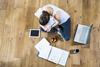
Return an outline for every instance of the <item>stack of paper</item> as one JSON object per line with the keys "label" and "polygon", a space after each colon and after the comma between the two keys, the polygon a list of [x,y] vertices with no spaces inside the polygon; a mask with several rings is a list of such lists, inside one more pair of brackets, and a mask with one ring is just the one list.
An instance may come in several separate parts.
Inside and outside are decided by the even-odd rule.
{"label": "stack of paper", "polygon": [[58,64],[65,66],[67,60],[69,55],[69,52],[66,51],[52,46],[50,44],[44,37],[35,47],[39,52],[39,55],[38,56],[42,58],[55,63]]}

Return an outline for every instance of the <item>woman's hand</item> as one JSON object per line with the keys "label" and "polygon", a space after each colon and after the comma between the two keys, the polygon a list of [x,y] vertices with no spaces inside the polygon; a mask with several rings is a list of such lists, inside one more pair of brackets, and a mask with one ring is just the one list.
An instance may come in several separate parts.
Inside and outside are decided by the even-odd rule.
{"label": "woman's hand", "polygon": [[44,26],[40,25],[45,31],[49,32],[50,31],[52,27],[50,25],[46,25]]}

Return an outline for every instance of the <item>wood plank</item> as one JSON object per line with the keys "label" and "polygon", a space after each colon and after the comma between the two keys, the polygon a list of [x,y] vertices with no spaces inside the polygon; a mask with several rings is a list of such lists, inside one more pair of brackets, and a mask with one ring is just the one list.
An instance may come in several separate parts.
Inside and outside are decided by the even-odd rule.
{"label": "wood plank", "polygon": [[[36,10],[40,7],[44,6],[46,4],[50,3],[54,4],[68,12],[71,16],[71,24],[72,28],[71,33],[71,40],[66,42],[67,41],[61,42],[63,41],[59,41],[56,43],[56,47],[66,50],[70,50],[71,47],[74,47],[73,41],[73,37],[77,23],[85,24],[88,25],[93,24],[93,28],[91,32],[90,39],[89,47],[87,48],[80,46],[79,47],[81,48],[80,57],[81,62],[80,65],[73,65],[73,61],[71,56],[70,56],[66,65],[66,67],[100,67],[100,30],[100,0],[0,0],[0,67],[60,67],[62,66],[58,65],[55,64],[42,59],[37,56],[38,52],[37,51],[34,47],[38,42],[41,38],[37,39],[34,39],[34,41],[28,37],[29,29],[32,28],[39,28],[39,26],[38,19],[33,15]],[[20,60],[15,60],[17,58]],[[45,36],[44,34],[43,36]]]}

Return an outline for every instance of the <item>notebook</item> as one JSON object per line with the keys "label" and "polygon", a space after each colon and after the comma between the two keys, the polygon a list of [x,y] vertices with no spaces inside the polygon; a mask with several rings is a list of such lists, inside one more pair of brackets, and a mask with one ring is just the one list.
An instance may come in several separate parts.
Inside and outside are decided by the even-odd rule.
{"label": "notebook", "polygon": [[44,38],[36,45],[35,46],[35,47],[38,51],[39,52],[38,57],[42,58],[51,62],[65,66],[66,63],[69,55],[69,52],[56,47],[51,46],[49,42]]}

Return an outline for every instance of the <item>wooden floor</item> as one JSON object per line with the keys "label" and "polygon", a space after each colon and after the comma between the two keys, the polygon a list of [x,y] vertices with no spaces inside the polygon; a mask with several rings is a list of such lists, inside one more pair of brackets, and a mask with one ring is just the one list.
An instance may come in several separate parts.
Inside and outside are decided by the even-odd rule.
{"label": "wooden floor", "polygon": [[37,57],[37,52],[35,48],[34,47],[39,40],[40,39],[35,39],[35,41],[33,41],[28,37],[28,33],[30,28],[39,28],[38,21],[36,17],[34,16],[34,12],[40,7],[46,4],[50,3],[54,4],[68,12],[71,16],[72,22],[72,36],[71,40],[67,42],[61,42],[60,40],[56,46],[57,47],[58,47],[65,50],[69,50],[73,45],[72,41],[73,37],[73,34],[75,30],[75,25],[76,27],[77,23],[85,24],[90,25],[88,24],[93,24],[93,27],[90,38],[90,42],[89,47],[80,46],[76,46],[81,48],[80,54],[81,62],[81,64],[79,65],[73,65],[72,62],[73,62],[70,56],[66,65],[66,67],[100,67],[100,0],[0,0],[0,67],[61,67],[61,66],[54,64],[50,62],[49,62]]}

